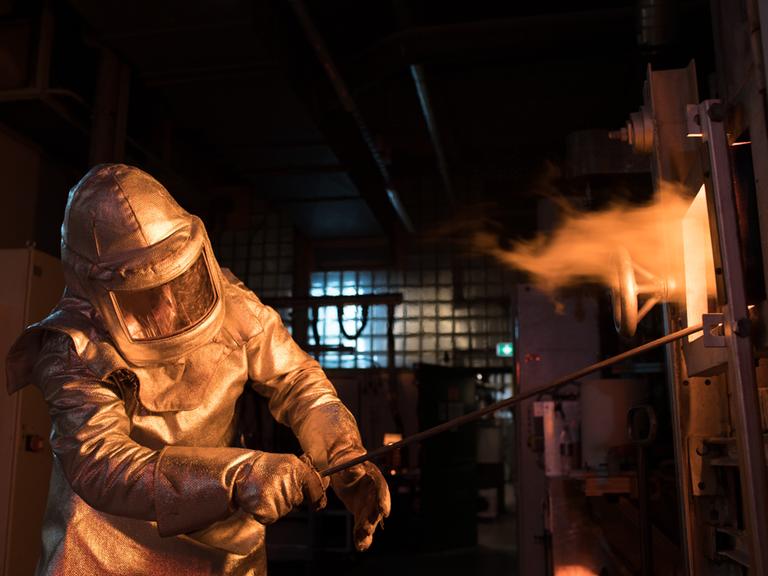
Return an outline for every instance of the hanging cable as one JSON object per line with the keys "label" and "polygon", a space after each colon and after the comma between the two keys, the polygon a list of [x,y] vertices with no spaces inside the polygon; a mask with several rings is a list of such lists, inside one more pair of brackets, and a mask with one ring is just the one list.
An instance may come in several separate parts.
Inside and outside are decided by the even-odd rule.
{"label": "hanging cable", "polygon": [[344,307],[340,305],[337,308],[337,317],[340,329],[345,338],[349,340],[357,340],[364,330],[367,325],[368,319],[368,314],[369,306],[366,304],[361,306],[362,309],[361,322],[359,327],[353,335],[351,335],[345,330],[343,313]]}

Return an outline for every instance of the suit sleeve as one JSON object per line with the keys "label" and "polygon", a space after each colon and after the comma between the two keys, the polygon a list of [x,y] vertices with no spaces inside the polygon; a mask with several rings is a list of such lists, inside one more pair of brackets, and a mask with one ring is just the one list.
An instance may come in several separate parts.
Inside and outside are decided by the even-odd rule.
{"label": "suit sleeve", "polygon": [[47,331],[33,374],[33,382],[41,389],[48,404],[52,423],[51,444],[55,458],[59,461],[73,491],[95,509],[112,514],[157,522],[160,535],[172,535],[201,529],[233,513],[233,492],[238,478],[248,470],[255,452],[234,448],[205,448],[171,447],[155,450],[139,444],[130,438],[131,424],[119,387],[108,381],[98,379],[80,359],[68,335]]}
{"label": "suit sleeve", "polygon": [[339,399],[335,390],[317,361],[312,358],[297,345],[283,325],[278,312],[267,306],[262,306],[258,318],[263,330],[249,340],[246,347],[248,359],[249,376],[258,392],[269,399],[269,408],[275,419],[291,428],[299,440],[304,451],[310,455],[316,467],[321,470],[333,463],[365,453],[355,419]]}

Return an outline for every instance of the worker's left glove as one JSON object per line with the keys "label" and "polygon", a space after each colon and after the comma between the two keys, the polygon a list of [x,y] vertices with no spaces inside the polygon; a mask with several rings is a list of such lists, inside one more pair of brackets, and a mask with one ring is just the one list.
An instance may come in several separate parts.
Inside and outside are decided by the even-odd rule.
{"label": "worker's left glove", "polygon": [[[354,417],[337,399],[316,406],[303,414],[303,421],[297,433],[302,446],[307,453],[312,455],[314,462],[321,471],[351,460],[366,453]],[[389,515],[391,506],[388,486],[382,474],[374,464],[365,462],[330,476],[331,484],[335,492],[355,518],[354,537],[356,548],[361,551],[366,549],[371,545],[374,533],[379,523]]]}
{"label": "worker's left glove", "polygon": [[391,505],[389,490],[385,479],[377,466],[368,461],[333,475],[331,479],[331,484],[335,492],[355,518],[354,533],[354,539],[356,548],[361,551],[366,550],[371,544],[377,525],[381,522],[383,527],[383,519],[389,516]]}

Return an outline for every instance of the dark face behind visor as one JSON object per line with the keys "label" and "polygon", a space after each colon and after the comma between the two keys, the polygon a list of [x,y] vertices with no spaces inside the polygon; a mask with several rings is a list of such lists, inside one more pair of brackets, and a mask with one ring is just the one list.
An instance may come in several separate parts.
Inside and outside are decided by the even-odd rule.
{"label": "dark face behind visor", "polygon": [[118,291],[113,292],[119,313],[123,319],[129,335],[133,341],[141,341],[165,338],[178,334],[196,325],[206,317],[214,306],[216,297],[204,257],[202,253],[191,267],[183,273],[165,284],[144,290]]}

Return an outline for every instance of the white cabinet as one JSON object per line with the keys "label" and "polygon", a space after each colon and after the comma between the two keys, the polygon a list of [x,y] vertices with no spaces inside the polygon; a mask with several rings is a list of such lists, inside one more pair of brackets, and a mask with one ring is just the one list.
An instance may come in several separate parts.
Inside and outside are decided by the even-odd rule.
{"label": "white cabinet", "polygon": [[60,260],[30,248],[0,251],[0,394],[0,573],[9,576],[25,576],[33,574],[41,546],[41,525],[46,502],[51,466],[51,452],[49,442],[50,423],[46,405],[39,390],[30,386],[13,395],[7,393],[5,373],[5,358],[10,347],[26,325],[44,318],[57,303],[63,291],[64,283]]}

